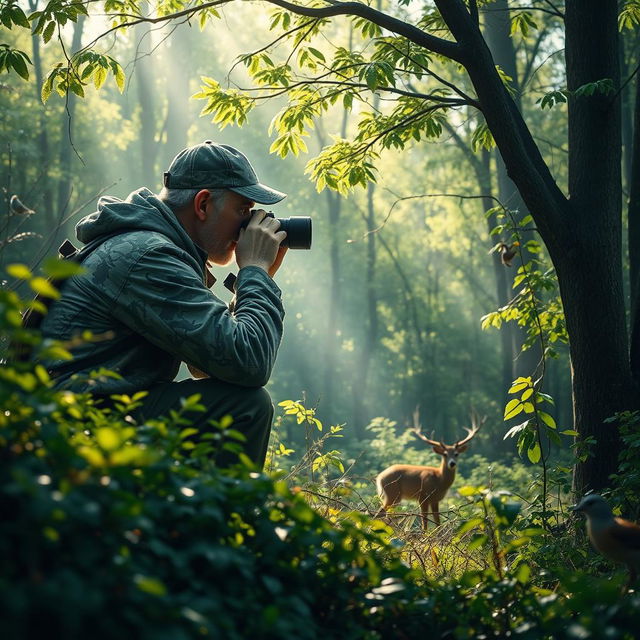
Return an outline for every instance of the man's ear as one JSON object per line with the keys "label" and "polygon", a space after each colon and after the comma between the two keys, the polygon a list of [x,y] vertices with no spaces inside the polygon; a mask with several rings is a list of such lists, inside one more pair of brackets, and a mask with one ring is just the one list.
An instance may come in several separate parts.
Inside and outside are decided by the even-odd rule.
{"label": "man's ear", "polygon": [[199,221],[205,221],[207,217],[206,206],[208,201],[211,196],[210,192],[208,190],[204,189],[198,192],[195,196],[193,202],[193,206],[194,212]]}

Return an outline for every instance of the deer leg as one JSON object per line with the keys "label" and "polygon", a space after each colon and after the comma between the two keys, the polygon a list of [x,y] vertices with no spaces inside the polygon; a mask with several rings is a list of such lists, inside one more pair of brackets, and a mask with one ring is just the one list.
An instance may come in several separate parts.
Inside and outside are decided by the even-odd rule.
{"label": "deer leg", "polygon": [[440,524],[439,503],[435,501],[434,500],[431,504],[431,508],[436,526],[439,526]]}
{"label": "deer leg", "polygon": [[385,506],[381,506],[379,510],[374,514],[373,518],[376,519],[384,518],[387,514]]}
{"label": "deer leg", "polygon": [[429,502],[426,500],[420,502],[420,504],[422,515],[422,519],[423,529],[425,533],[428,529],[428,520]]}

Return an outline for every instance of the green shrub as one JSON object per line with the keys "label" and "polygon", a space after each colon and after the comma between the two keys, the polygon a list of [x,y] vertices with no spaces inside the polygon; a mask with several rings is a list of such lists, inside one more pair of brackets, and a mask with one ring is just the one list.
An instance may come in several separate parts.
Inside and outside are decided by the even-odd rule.
{"label": "green shrub", "polygon": [[[292,492],[281,479],[252,471],[249,464],[223,472],[210,465],[211,448],[233,444],[232,424],[212,424],[210,435],[195,434],[178,410],[164,420],[138,424],[130,417],[141,397],[116,397],[113,409],[98,409],[90,396],[54,391],[42,366],[30,364],[0,366],[0,552],[0,617],[3,640],[32,640],[43,638],[111,640],[129,638],[144,640],[341,638],[371,640],[424,637],[447,638],[633,638],[640,627],[640,597],[620,594],[621,582],[548,567],[545,576],[532,575],[518,537],[524,537],[515,501],[477,490],[478,503],[458,532],[469,537],[468,550],[480,543],[492,559],[487,568],[437,582],[406,566],[388,527],[375,526],[363,515],[343,511],[333,524],[313,510],[299,493]],[[25,306],[12,292],[0,290],[0,327],[4,338],[20,333],[18,312]],[[39,345],[37,334],[27,336],[37,348],[60,350],[58,345]],[[198,407],[198,397],[186,398],[183,409]],[[553,584],[553,590],[538,586],[541,582]]]}
{"label": "green shrub", "polygon": [[[29,639],[45,636],[57,638],[198,638],[315,638],[319,634],[362,633],[368,613],[365,595],[387,577],[402,578],[410,573],[397,559],[386,561],[370,547],[380,546],[380,535],[364,531],[361,519],[353,515],[339,530],[312,510],[301,496],[292,494],[283,482],[241,467],[223,474],[209,465],[206,445],[195,444],[178,411],[167,421],[135,426],[129,416],[137,399],[119,397],[114,410],[98,410],[89,397],[50,390],[44,371],[5,367],[0,384],[0,398],[5,411],[0,417],[0,550],[5,561],[0,568],[0,612],[4,638]],[[197,397],[184,404],[193,408]]]}

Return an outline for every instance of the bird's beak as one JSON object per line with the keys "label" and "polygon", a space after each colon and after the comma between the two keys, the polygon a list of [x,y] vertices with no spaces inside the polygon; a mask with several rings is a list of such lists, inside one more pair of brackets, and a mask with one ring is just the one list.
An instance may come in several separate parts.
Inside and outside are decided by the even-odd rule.
{"label": "bird's beak", "polygon": [[582,510],[579,504],[575,504],[568,507],[568,510],[571,511],[575,512],[578,511],[582,511]]}

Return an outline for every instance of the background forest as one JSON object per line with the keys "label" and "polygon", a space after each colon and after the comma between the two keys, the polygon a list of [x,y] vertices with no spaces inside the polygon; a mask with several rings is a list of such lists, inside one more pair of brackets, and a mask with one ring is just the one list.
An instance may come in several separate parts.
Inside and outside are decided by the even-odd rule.
{"label": "background forest", "polygon": [[[140,3],[131,0],[88,3],[2,0],[0,59],[0,186],[4,198],[0,251],[4,290],[30,298],[36,273],[104,193],[122,198],[141,185],[157,192],[172,157],[184,147],[209,139],[236,146],[250,158],[261,181],[290,194],[274,211],[277,216],[310,215],[315,229],[312,251],[290,251],[277,279],[286,305],[285,336],[268,390],[279,405],[267,470],[301,488],[303,497],[265,478],[253,485],[242,473],[225,479],[209,468],[198,478],[177,448],[169,451],[185,468],[170,490],[171,461],[131,476],[121,465],[146,468],[150,461],[132,450],[160,451],[171,438],[162,430],[122,435],[123,416],[136,399],[123,399],[122,414],[108,416],[107,425],[121,434],[115,445],[69,437],[70,450],[56,436],[44,446],[86,477],[93,490],[110,476],[112,497],[85,496],[67,511],[68,523],[96,501],[121,520],[88,528],[150,532],[158,544],[173,546],[159,531],[183,517],[177,509],[196,490],[241,514],[227,521],[220,549],[201,539],[207,562],[228,562],[232,572],[261,571],[293,586],[298,550],[327,547],[331,529],[304,508],[310,503],[350,541],[335,543],[336,558],[319,555],[307,575],[322,576],[314,596],[324,602],[344,583],[356,637],[406,637],[412,626],[395,627],[399,614],[438,618],[441,634],[518,633],[524,637],[585,637],[580,629],[628,638],[638,600],[615,610],[621,579],[598,582],[603,601],[600,619],[590,598],[594,583],[579,572],[602,572],[603,563],[571,546],[579,526],[565,519],[571,491],[611,487],[610,473],[618,473],[614,497],[627,515],[638,516],[637,419],[629,412],[638,408],[633,356],[637,343],[638,223],[640,200],[640,3],[636,1],[459,1],[288,4],[284,2]],[[425,542],[402,519],[374,530],[350,510],[373,514],[378,506],[372,479],[391,463],[439,464],[434,454],[407,430],[418,425],[433,438],[452,443],[462,438],[474,415],[486,418],[468,453],[463,454],[443,527]],[[255,602],[259,637],[298,637],[308,610],[265,578],[265,599]],[[218,594],[220,609],[171,600],[190,627],[169,627],[167,638],[194,637],[218,618],[229,626],[220,637],[245,637],[231,594]],[[140,598],[171,598],[179,572],[194,560],[176,551],[171,571],[151,579],[153,562],[134,564],[120,547],[117,566],[130,573]],[[143,611],[102,630],[106,638],[128,624],[159,639],[166,621],[157,605],[144,602]],[[106,429],[85,398],[59,406],[65,424]],[[23,395],[48,393],[42,380],[32,389],[7,373],[4,407],[25,404],[48,413]],[[280,519],[290,524],[292,553],[272,575],[269,561]],[[23,466],[36,479],[17,483],[25,494],[42,498],[45,454]],[[145,501],[136,515],[114,485],[131,496],[154,490],[175,497],[175,507]],[[345,637],[343,611],[328,609],[316,628]],[[422,601],[424,580],[461,579]],[[22,513],[3,544],[9,544],[41,512]],[[266,503],[273,530],[263,531],[251,504]],[[60,623],[68,638],[83,628],[83,612]],[[54,548],[66,526],[48,523],[43,535]],[[446,598],[459,598],[459,616],[441,617]],[[265,567],[248,569],[252,535]],[[231,266],[216,271],[215,294],[230,299],[222,283]],[[473,632],[473,613],[461,614],[473,596],[481,620]],[[35,419],[21,414],[5,436]],[[544,601],[560,584],[568,599]],[[43,621],[53,616],[54,604],[38,609]],[[389,541],[402,548],[402,563],[390,552]],[[56,573],[49,595],[68,578]],[[70,549],[82,532],[68,528]],[[95,584],[95,595],[120,588]],[[575,630],[561,626],[562,617],[575,620]],[[199,536],[197,523],[183,535]]]}
{"label": "background forest", "polygon": [[[500,204],[518,210],[517,194],[507,186],[500,192],[496,150],[486,151],[478,141],[468,142],[476,126],[465,113],[454,114],[434,143],[402,142],[402,148],[385,150],[377,166],[377,183],[341,196],[327,189],[319,194],[305,172],[305,163],[335,136],[345,136],[358,122],[338,104],[324,115],[306,141],[309,152],[282,158],[268,150],[276,135],[266,133],[270,122],[287,101],[277,97],[257,107],[242,127],[219,128],[207,115],[201,117],[202,101],[191,99],[205,75],[226,82],[232,66],[234,84],[249,85],[244,65],[237,64],[237,56],[269,42],[267,15],[240,4],[200,31],[196,23],[131,29],[110,40],[109,54],[120,61],[128,78],[122,95],[111,79],[98,91],[87,85],[85,98],[52,96],[43,107],[40,99],[42,75],[58,58],[15,29],[6,35],[22,37],[11,44],[30,51],[35,64],[28,84],[13,76],[6,77],[3,93],[3,186],[8,218],[4,239],[23,233],[3,249],[3,264],[19,261],[34,266],[66,237],[74,238],[73,225],[91,211],[99,194],[125,195],[142,185],[158,191],[164,171],[177,151],[207,138],[237,146],[251,158],[261,179],[289,193],[286,202],[275,209],[277,216],[312,215],[314,222],[314,244],[311,252],[291,252],[278,280],[287,303],[286,336],[269,389],[276,401],[305,398],[325,422],[347,425],[346,437],[362,441],[371,418],[384,416],[408,426],[417,407],[425,428],[448,441],[460,436],[472,409],[489,416],[479,449],[504,454],[513,451],[511,443],[504,444],[503,403],[512,379],[534,373],[540,352],[519,354],[523,336],[511,325],[482,330],[481,318],[507,304],[518,292],[512,286],[521,256],[507,268],[491,250],[507,233],[490,234],[497,222],[484,213]],[[513,38],[533,74],[533,55],[551,61],[522,82],[528,87],[522,98],[542,131],[543,147],[560,178],[566,180],[566,132],[562,107],[542,110],[538,102],[561,70],[552,67],[558,51],[551,26]],[[556,420],[568,428],[571,424],[570,383],[562,323],[553,346],[558,358],[548,361],[545,387],[556,399]],[[75,51],[101,29],[82,18],[65,29]],[[29,218],[11,213],[8,200],[14,193],[37,214]],[[346,45],[354,38],[354,27],[336,24],[331,42]],[[263,29],[245,30],[248,20],[264,20]],[[215,290],[222,298],[228,294],[220,284]]]}

